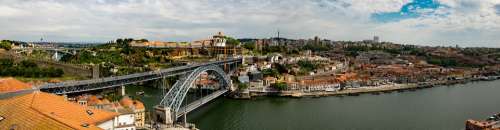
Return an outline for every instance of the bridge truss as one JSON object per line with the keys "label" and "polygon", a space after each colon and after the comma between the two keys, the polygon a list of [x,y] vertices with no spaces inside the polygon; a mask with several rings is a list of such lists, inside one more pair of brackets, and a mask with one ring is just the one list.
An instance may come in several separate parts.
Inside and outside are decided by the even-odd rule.
{"label": "bridge truss", "polygon": [[[222,68],[217,66],[206,66],[200,67],[196,69],[190,73],[185,75],[173,85],[173,86],[167,93],[163,98],[159,104],[164,107],[169,107],[173,112],[181,114],[179,110],[186,95],[187,95],[188,91],[194,84],[196,79],[198,79],[200,75],[204,72],[214,74],[219,83],[223,85],[222,90],[219,90],[203,98],[188,105],[182,109],[184,113],[187,113],[202,105],[211,100],[223,94],[229,90],[231,86],[231,81]],[[179,117],[180,115],[175,116]]]}

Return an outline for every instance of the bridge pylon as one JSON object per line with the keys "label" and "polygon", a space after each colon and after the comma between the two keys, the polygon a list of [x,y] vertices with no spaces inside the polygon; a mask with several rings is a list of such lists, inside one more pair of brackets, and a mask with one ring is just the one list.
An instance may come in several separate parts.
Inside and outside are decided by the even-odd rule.
{"label": "bridge pylon", "polygon": [[154,114],[155,114],[153,118],[155,122],[162,124],[164,124],[168,127],[169,127],[173,126],[176,118],[174,117],[175,115],[170,107],[166,107],[161,105],[158,105],[154,107],[155,110]]}

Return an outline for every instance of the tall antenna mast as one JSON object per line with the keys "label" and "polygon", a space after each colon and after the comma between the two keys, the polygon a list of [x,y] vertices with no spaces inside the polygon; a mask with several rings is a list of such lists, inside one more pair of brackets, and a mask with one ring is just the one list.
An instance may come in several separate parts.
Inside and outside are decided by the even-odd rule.
{"label": "tall antenna mast", "polygon": [[277,33],[277,37],[279,41],[280,35],[280,30],[278,28]]}

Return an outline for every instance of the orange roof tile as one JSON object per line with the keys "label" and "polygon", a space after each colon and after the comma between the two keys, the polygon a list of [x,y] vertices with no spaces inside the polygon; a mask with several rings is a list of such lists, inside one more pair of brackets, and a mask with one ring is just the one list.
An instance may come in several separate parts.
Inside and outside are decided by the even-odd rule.
{"label": "orange roof tile", "polygon": [[145,109],[145,107],[143,103],[137,100],[134,100],[135,109]]}
{"label": "orange roof tile", "polygon": [[104,99],[102,100],[103,104],[107,104],[111,103],[108,99]]}
{"label": "orange roof tile", "polygon": [[93,95],[88,97],[88,101],[87,104],[89,105],[93,105],[102,104],[102,102],[97,96]]}
{"label": "orange roof tile", "polygon": [[30,89],[32,88],[31,85],[27,84],[15,79],[10,77],[11,78],[4,78],[0,79],[0,93],[9,92],[17,91],[26,89]]}
{"label": "orange roof tile", "polygon": [[276,78],[274,77],[267,76],[269,77],[265,77],[264,80],[276,80]]}
{"label": "orange roof tile", "polygon": [[[64,97],[42,92],[33,92],[33,93],[0,100],[0,115],[6,118],[0,122],[0,129],[7,129],[12,125],[16,124],[18,129],[82,129],[87,130],[100,129],[96,125],[105,121],[111,120],[118,115],[117,113],[104,111],[81,106],[75,103],[69,102],[64,100]],[[81,126],[88,123],[87,127]]]}
{"label": "orange roof tile", "polygon": [[133,100],[132,100],[128,97],[127,96],[123,97],[120,101],[120,104],[125,107],[131,107],[135,104],[133,104]]}

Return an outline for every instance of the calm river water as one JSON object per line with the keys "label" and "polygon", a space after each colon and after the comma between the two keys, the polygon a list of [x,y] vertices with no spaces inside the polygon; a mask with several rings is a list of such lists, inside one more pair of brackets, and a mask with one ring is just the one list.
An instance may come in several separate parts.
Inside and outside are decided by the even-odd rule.
{"label": "calm river water", "polygon": [[[262,97],[250,100],[237,100],[224,98],[220,98],[196,110],[188,115],[188,121],[196,124],[196,126],[202,130],[322,130],[345,129],[380,129],[384,130],[393,129],[402,129],[406,130],[413,129],[417,130],[432,129],[448,129],[457,130],[464,129],[465,120],[470,119],[485,119],[492,114],[500,112],[500,80],[495,81],[477,82],[450,86],[438,87],[414,91],[409,91],[400,93],[396,92],[377,95],[366,94],[358,96],[335,97],[305,98],[296,99],[292,98]],[[159,92],[158,90],[146,90],[146,96],[142,97],[148,107],[152,106],[155,102],[160,102],[152,95]]]}

